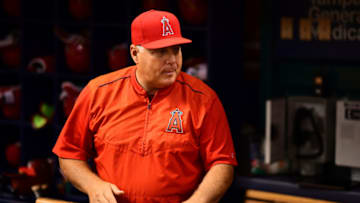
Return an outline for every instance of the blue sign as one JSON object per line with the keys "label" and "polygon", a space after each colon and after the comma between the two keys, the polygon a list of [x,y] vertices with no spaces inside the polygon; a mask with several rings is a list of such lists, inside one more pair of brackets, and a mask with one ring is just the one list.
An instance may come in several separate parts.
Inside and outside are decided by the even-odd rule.
{"label": "blue sign", "polygon": [[273,6],[275,10],[274,13],[275,45],[276,55],[279,57],[312,58],[317,59],[322,58],[331,59],[360,60],[360,0],[315,0],[293,1],[281,0],[274,2]]}

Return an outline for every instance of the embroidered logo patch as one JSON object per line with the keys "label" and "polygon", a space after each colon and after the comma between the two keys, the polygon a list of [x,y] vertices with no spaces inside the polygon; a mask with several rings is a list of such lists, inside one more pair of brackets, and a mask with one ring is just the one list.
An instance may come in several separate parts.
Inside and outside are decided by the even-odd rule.
{"label": "embroidered logo patch", "polygon": [[169,121],[168,126],[166,130],[166,132],[172,132],[179,133],[183,133],[183,129],[181,115],[184,113],[177,108],[176,109],[176,110],[170,112],[171,116],[171,117]]}
{"label": "embroidered logo patch", "polygon": [[164,36],[173,35],[174,33],[172,29],[170,24],[169,19],[164,16],[161,20],[162,25],[163,24],[162,28],[163,26],[163,31],[162,36]]}

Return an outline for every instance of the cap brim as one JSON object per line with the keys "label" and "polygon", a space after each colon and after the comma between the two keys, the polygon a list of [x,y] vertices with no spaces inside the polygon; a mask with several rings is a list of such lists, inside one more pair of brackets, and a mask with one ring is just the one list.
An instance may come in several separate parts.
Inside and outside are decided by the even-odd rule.
{"label": "cap brim", "polygon": [[181,37],[173,37],[171,38],[163,39],[155,41],[154,41],[147,43],[141,44],[144,48],[151,49],[155,49],[167,47],[177,45],[192,43],[192,40]]}

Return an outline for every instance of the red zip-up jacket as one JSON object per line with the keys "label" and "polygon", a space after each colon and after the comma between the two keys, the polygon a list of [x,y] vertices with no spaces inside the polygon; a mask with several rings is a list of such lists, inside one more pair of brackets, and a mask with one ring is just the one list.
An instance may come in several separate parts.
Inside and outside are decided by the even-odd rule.
{"label": "red zip-up jacket", "polygon": [[166,202],[180,202],[188,198],[198,186],[204,175],[213,165],[221,163],[233,165],[237,164],[232,140],[226,116],[221,103],[214,91],[200,80],[182,72],[171,86],[157,91],[151,101],[144,90],[138,83],[135,76],[136,65],[95,78],[82,90],[53,150],[58,157],[83,160],[93,159],[96,167],[97,173],[102,179],[118,186],[125,194],[118,198],[118,202],[135,202],[139,203]]}

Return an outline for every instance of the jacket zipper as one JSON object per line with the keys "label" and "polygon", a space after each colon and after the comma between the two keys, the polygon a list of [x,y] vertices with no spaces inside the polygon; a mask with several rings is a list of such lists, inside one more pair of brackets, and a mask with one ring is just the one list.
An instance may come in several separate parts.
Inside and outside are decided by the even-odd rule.
{"label": "jacket zipper", "polygon": [[145,118],[144,133],[141,145],[141,153],[144,157],[147,153],[146,144],[147,132],[149,121],[149,116],[152,106],[152,102],[154,99],[157,93],[158,92],[156,92],[153,97],[151,102],[149,96],[147,99],[147,106]]}

